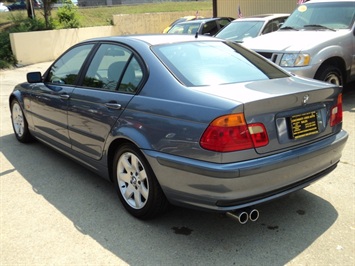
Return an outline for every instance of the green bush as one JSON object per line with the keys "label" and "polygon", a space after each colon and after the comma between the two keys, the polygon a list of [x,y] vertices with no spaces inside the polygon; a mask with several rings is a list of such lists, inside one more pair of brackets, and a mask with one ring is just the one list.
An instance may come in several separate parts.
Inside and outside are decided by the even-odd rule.
{"label": "green bush", "polygon": [[5,30],[0,32],[0,69],[7,68],[16,64],[16,59],[12,52],[10,40],[10,33],[21,32],[36,31],[45,29],[44,21],[39,19],[35,19],[25,18],[23,14],[19,13],[15,13],[12,17],[13,25]]}
{"label": "green bush", "polygon": [[12,53],[10,41],[9,34],[8,32],[0,32],[0,48],[1,46],[0,53],[0,69],[8,68],[16,64],[16,60]]}
{"label": "green bush", "polygon": [[[9,67],[14,66],[17,62],[12,52],[10,40],[10,33],[23,32],[36,31],[45,30],[47,29],[44,20],[35,18],[33,19],[25,17],[24,13],[16,12],[11,13],[12,26],[0,32],[0,69],[8,68]],[[51,28],[53,28],[53,23],[51,23]]]}
{"label": "green bush", "polygon": [[80,26],[80,17],[78,13],[77,12],[77,8],[70,0],[66,0],[63,6],[59,8],[58,7],[57,15],[59,23],[59,27],[62,28],[79,28]]}

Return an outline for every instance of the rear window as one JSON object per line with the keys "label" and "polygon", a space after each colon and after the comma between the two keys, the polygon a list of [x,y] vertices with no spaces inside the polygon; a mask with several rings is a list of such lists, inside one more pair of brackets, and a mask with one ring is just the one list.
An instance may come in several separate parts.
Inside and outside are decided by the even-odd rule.
{"label": "rear window", "polygon": [[288,77],[287,74],[263,58],[237,44],[227,42],[213,41],[208,41],[204,42],[191,42],[177,43],[154,46],[152,49],[159,58],[178,80],[187,86],[206,86],[222,84],[227,84],[259,80],[263,80],[277,78]]}

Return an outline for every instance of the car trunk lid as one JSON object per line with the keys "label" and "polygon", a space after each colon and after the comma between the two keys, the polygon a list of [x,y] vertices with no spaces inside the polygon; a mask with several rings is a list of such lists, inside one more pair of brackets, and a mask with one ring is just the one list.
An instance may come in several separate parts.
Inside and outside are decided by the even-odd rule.
{"label": "car trunk lid", "polygon": [[[293,77],[288,78],[251,82],[240,84],[233,84],[218,86],[220,87],[200,88],[205,92],[211,93],[243,104],[244,108],[244,116],[248,124],[257,123],[262,123],[265,127],[268,135],[269,143],[265,146],[257,148],[256,152],[260,154],[271,153],[291,147],[305,145],[338,131],[339,127],[331,127],[329,123],[332,108],[337,105],[338,95],[341,89],[333,85],[311,80]],[[293,81],[297,78],[298,82]]]}

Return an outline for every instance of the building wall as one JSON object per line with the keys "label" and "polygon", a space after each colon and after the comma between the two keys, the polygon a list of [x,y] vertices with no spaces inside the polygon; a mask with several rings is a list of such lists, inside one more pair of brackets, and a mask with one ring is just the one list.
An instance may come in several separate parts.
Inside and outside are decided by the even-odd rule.
{"label": "building wall", "polygon": [[216,0],[217,16],[225,16],[238,18],[238,10],[239,6],[243,17],[245,17],[259,14],[274,13],[291,13],[297,6],[297,0]]}
{"label": "building wall", "polygon": [[[137,34],[162,33],[164,29],[177,19],[184,16],[191,16],[195,15],[195,12],[183,11],[185,12],[173,12],[155,13],[133,14],[123,14],[113,15],[113,23],[119,35]],[[199,11],[199,15],[205,17],[212,17],[212,11]]]}

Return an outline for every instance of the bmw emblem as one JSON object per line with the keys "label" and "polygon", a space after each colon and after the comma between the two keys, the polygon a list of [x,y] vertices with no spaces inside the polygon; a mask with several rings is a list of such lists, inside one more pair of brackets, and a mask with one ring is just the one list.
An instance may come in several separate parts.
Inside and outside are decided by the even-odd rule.
{"label": "bmw emblem", "polygon": [[304,105],[307,104],[307,103],[309,99],[309,95],[307,93],[303,98],[303,103]]}

